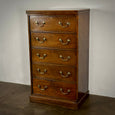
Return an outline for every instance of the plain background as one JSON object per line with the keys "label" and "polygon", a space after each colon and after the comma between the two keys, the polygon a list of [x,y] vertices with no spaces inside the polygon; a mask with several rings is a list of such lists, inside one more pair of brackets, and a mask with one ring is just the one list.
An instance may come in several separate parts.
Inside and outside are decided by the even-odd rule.
{"label": "plain background", "polygon": [[90,40],[89,73],[89,86],[90,94],[93,94],[106,96],[115,97],[115,0],[0,0],[0,81],[3,81],[17,83],[30,85],[29,57],[28,36],[27,19],[26,10],[45,10],[49,9],[53,10],[54,9],[66,9],[85,8],[89,8],[91,9],[90,16]]}

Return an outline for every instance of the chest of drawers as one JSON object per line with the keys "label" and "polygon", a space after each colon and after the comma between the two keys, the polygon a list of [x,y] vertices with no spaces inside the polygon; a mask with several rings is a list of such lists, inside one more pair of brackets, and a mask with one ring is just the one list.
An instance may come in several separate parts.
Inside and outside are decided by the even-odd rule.
{"label": "chest of drawers", "polygon": [[29,43],[30,55],[30,59],[31,81],[31,93],[30,100],[31,102],[35,102],[58,105],[72,109],[74,109],[78,108],[80,104],[84,101],[88,94],[88,71],[89,49],[89,9],[85,9],[87,10],[83,10],[53,11],[26,11],[28,18]]}

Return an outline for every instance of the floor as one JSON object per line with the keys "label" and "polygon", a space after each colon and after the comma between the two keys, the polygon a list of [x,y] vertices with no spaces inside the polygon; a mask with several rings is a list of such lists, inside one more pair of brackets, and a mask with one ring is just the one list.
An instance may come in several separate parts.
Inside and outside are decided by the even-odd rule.
{"label": "floor", "polygon": [[115,115],[115,98],[111,98],[105,97],[100,96],[90,95],[85,102],[80,108],[79,110],[71,110],[55,106],[53,106],[37,103],[30,103],[29,100],[30,90],[30,86],[16,84],[3,82],[0,82],[0,115],[47,115],[45,114],[50,115]]}

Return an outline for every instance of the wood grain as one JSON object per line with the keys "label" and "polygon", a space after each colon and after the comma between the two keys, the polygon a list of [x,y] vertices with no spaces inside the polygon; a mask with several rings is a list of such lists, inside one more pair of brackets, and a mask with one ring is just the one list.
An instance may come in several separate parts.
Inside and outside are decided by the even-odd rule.
{"label": "wood grain", "polygon": [[[66,83],[66,84],[63,82],[55,82],[43,80],[35,79],[33,79],[33,92],[34,94],[38,94],[42,95],[51,96],[57,98],[55,97],[60,98],[67,99],[71,100],[69,99],[73,100],[76,100],[76,95],[75,91],[76,93],[76,88],[75,84]],[[70,89],[70,92],[67,94],[66,95],[61,92],[60,89],[61,88],[63,88],[63,92],[66,93],[67,93],[67,90]],[[40,89],[39,87],[38,89],[38,85],[42,86],[41,87],[41,89],[42,89],[46,86],[47,86],[47,89],[45,90],[41,90]]]}
{"label": "wood grain", "polygon": [[[75,16],[69,15],[71,16],[67,16],[65,15],[63,16],[30,16],[30,19],[31,31],[55,31],[62,32],[60,31],[67,32],[72,32],[74,33],[76,29]],[[71,25],[67,26],[67,22],[71,23],[69,24]],[[37,20],[39,24],[35,24],[35,23]],[[42,27],[42,23],[45,22],[45,23]],[[60,25],[59,23],[60,22],[64,25]]]}
{"label": "wood grain", "polygon": [[[61,65],[63,66],[51,64],[42,64],[38,63],[40,64],[33,64],[32,66],[33,74],[32,72],[33,76],[34,77],[39,78],[39,77],[43,79],[54,80],[62,81],[67,82],[77,83],[75,82],[76,80],[76,67],[72,66],[67,66]],[[43,74],[41,74],[37,69],[39,68],[41,72],[43,72],[45,73]],[[70,72],[71,73],[67,78],[67,73]],[[63,73],[61,76],[60,71],[64,72]],[[46,69],[47,70],[46,73],[43,71]],[[65,76],[62,76],[63,75]]]}
{"label": "wood grain", "polygon": [[38,15],[77,15],[79,13],[84,13],[89,11],[91,9],[83,9],[75,8],[75,10],[28,10],[26,11],[27,15],[35,15],[33,16]]}
{"label": "wood grain", "polygon": [[[57,64],[72,65],[76,65],[76,59],[77,57],[74,50],[69,51],[67,50],[55,50],[41,49],[32,49],[32,61],[35,62],[51,63]],[[42,57],[43,57],[44,54],[48,55],[43,59],[41,59],[35,54],[39,53],[41,58]],[[66,59],[67,59],[68,56],[70,56],[70,60],[69,58],[68,61],[62,61]],[[64,58],[65,59],[62,59],[58,56],[62,55]]]}
{"label": "wood grain", "polygon": [[[76,48],[76,46],[77,42],[76,44],[77,37],[76,39],[76,34],[60,34],[46,33],[31,33],[31,45],[37,47],[45,47],[50,48],[48,47],[53,48],[63,48],[61,49],[65,48],[63,49],[69,48],[67,49],[72,48]],[[47,38],[45,39],[47,40],[42,43],[40,42],[43,41],[43,38]],[[63,41],[64,42],[60,42],[59,39],[62,39]],[[36,38],[39,38],[39,40],[36,40]],[[70,42],[67,41],[69,38]],[[69,43],[67,44],[62,44],[64,43]]]}

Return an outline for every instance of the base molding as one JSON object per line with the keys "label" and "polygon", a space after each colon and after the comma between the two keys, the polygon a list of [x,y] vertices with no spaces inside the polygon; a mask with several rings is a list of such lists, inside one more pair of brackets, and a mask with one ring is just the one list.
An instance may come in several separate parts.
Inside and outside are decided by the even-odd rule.
{"label": "base molding", "polygon": [[88,97],[89,93],[88,90],[85,94],[84,92],[84,95],[76,101],[72,101],[68,100],[57,99],[49,97],[42,96],[33,94],[30,96],[30,102],[42,103],[47,104],[59,106],[70,109],[78,109],[79,107],[82,103],[85,98]]}

